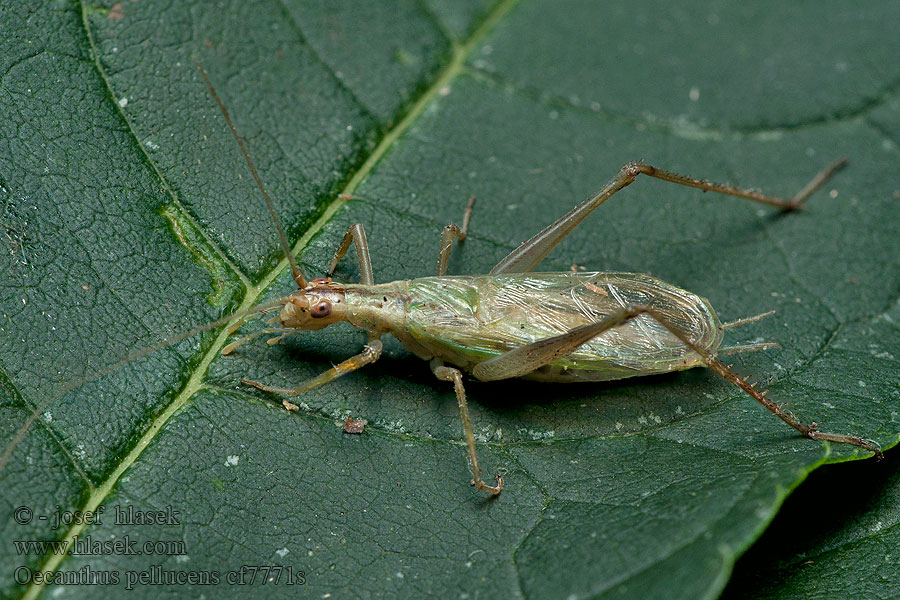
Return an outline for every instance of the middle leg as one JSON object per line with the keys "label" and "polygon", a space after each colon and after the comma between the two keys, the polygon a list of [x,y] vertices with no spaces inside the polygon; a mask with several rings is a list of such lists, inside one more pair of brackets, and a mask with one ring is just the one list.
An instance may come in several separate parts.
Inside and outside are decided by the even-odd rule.
{"label": "middle leg", "polygon": [[441,276],[445,275],[448,265],[454,236],[462,243],[466,239],[468,227],[475,199],[474,195],[469,198],[463,219],[463,223],[461,228],[454,224],[447,225],[443,230],[441,236],[441,243],[438,260],[437,275]]}
{"label": "middle leg", "polygon": [[466,397],[461,372],[457,369],[445,366],[440,359],[433,359],[431,363],[432,371],[438,379],[453,382],[458,402],[473,478],[471,484],[478,489],[497,495],[501,492],[503,485],[502,476],[498,473],[496,486],[489,486],[483,480],[477,458],[474,435],[468,411]]}

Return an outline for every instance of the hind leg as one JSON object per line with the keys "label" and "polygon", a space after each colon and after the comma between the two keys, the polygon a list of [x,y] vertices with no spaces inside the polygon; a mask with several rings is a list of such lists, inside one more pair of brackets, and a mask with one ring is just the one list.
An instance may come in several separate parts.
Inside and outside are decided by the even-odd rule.
{"label": "hind leg", "polygon": [[839,159],[820,172],[799,192],[790,199],[767,196],[752,190],[747,190],[681,175],[636,162],[625,165],[605,187],[512,251],[492,269],[491,274],[523,272],[531,271],[570,233],[595,209],[618,192],[635,181],[640,174],[685,186],[746,199],[788,211],[803,208],[803,202],[825,182],[836,171],[846,165],[846,159]]}
{"label": "hind leg", "polygon": [[690,349],[701,357],[706,366],[739,388],[801,434],[811,439],[854,445],[870,451],[880,458],[882,454],[877,444],[860,436],[825,432],[819,430],[820,422],[805,423],[768,398],[766,392],[760,392],[744,378],[740,377],[713,354],[697,346],[686,334],[671,323],[659,311],[647,306],[632,306],[596,322],[576,328],[568,332],[519,347],[475,366],[472,373],[480,380],[496,380],[522,376],[571,353],[582,344],[610,329],[644,314],[648,315],[658,322]]}

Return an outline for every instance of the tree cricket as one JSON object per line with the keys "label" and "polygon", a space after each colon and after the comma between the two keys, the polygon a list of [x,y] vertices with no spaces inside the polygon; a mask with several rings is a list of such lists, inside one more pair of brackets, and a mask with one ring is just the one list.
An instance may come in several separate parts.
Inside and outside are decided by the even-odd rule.
{"label": "tree cricket", "polygon": [[[234,340],[221,351],[225,356],[257,336],[271,334],[270,344],[305,330],[316,331],[343,320],[368,333],[368,341],[361,352],[293,388],[278,387],[243,378],[242,383],[270,393],[294,397],[376,361],[382,353],[381,336],[391,334],[419,358],[428,361],[435,378],[454,385],[474,487],[496,496],[503,488],[503,476],[498,473],[495,486],[483,481],[463,380],[464,370],[480,381],[497,381],[516,377],[547,382],[599,382],[706,367],[733,384],[808,439],[854,445],[882,456],[877,444],[860,436],[819,431],[820,423],[801,421],[723,363],[717,355],[764,349],[776,344],[764,343],[723,346],[725,330],[761,319],[770,313],[723,324],[707,299],[644,274],[616,272],[532,272],[544,258],[596,208],[642,175],[697,189],[746,199],[785,211],[797,210],[846,161],[842,159],[825,168],[790,200],[680,175],[637,162],[626,164],[604,187],[507,255],[487,275],[446,276],[453,241],[466,239],[474,199],[470,199],[461,226],[450,224],[442,230],[435,276],[375,284],[365,230],[360,223],[348,228],[322,278],[307,280],[297,264],[268,195],[245,146],[205,71],[198,68],[236,141],[270,213],[298,289],[294,293],[188,331],[132,355],[92,376],[91,380],[140,355],[144,355],[208,329],[230,323],[228,331],[233,334],[250,319],[279,310],[266,328]],[[361,280],[357,285],[332,281],[332,275],[352,244],[355,248]],[[32,415],[0,460],[1,469],[11,450],[34,419]]]}

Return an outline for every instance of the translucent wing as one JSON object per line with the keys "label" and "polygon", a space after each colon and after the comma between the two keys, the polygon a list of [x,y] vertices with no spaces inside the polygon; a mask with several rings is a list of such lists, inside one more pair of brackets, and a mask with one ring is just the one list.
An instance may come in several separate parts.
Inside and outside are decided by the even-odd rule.
{"label": "translucent wing", "polygon": [[[655,308],[702,348],[715,352],[722,339],[721,325],[709,302],[701,297],[646,275],[629,273],[537,273],[465,277],[434,277],[410,281],[406,328],[408,334],[439,356],[466,368],[514,348],[563,333],[613,314],[630,305],[645,305]],[[648,316],[642,316],[593,338],[563,359],[556,361],[551,365],[569,370],[594,371],[587,379],[615,379],[687,368],[698,364],[698,357],[662,326]]]}

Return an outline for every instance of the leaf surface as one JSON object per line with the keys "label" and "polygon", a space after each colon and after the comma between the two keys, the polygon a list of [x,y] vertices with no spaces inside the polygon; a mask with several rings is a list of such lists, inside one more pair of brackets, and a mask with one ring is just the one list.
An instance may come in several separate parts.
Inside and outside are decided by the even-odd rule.
{"label": "leaf surface", "polygon": [[[709,298],[725,321],[776,309],[775,317],[730,332],[728,341],[775,340],[782,349],[734,357],[738,371],[752,375],[801,417],[893,446],[900,431],[898,181],[897,24],[890,7],[776,3],[608,7],[580,2],[436,0],[334,8],[313,2],[48,4],[0,7],[0,115],[1,238],[0,427],[9,441],[34,410],[42,408],[3,472],[4,540],[168,541],[138,556],[109,550],[48,558],[6,541],[0,551],[4,596],[36,596],[46,587],[16,585],[17,565],[47,572],[117,574],[119,580],[62,586],[70,596],[125,589],[150,598],[165,593],[245,597],[250,574],[241,565],[291,567],[266,591],[279,596],[312,595],[594,598],[717,597],[734,561],[766,528],[787,495],[817,466],[866,454],[804,440],[737,390],[703,369],[603,385],[466,384],[483,468],[488,478],[503,468],[507,488],[492,500],[471,490],[453,389],[394,341],[377,364],[295,399],[300,411],[290,412],[239,384],[241,377],[290,386],[359,351],[365,336],[347,326],[298,335],[273,348],[258,340],[228,357],[219,356],[228,334],[219,328],[141,357],[83,385],[73,385],[127,355],[196,325],[293,290],[267,213],[238,149],[194,65],[202,62],[236,122],[308,276],[319,277],[347,226],[366,226],[377,282],[433,274],[441,226],[460,219],[468,196],[478,197],[469,238],[451,257],[453,273],[484,273],[520,243],[602,185],[629,160],[790,197],[835,157],[848,156],[851,163],[811,199],[808,211],[790,214],[657,181],[640,180],[598,210],[543,263],[541,270],[596,269],[646,272]],[[53,525],[57,504],[61,511],[105,509],[99,523]],[[116,524],[115,514],[130,509],[171,514],[162,524]],[[347,415],[369,421],[361,437],[341,433]],[[358,277],[352,250],[335,276],[346,282]]]}

